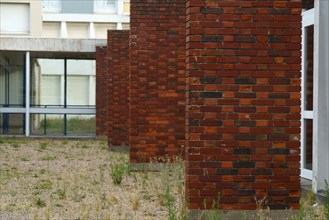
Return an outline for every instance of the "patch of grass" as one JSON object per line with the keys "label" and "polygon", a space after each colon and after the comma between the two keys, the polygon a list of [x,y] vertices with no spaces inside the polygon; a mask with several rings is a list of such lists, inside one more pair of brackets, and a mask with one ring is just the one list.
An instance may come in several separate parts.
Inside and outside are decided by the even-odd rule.
{"label": "patch of grass", "polygon": [[19,148],[20,146],[20,144],[19,144],[15,142],[16,143],[12,143],[11,146],[15,149]]}
{"label": "patch of grass", "polygon": [[52,185],[53,185],[52,181],[48,180],[42,180],[40,181],[36,184],[35,189],[44,190],[48,190],[52,189]]}
{"label": "patch of grass", "polygon": [[67,190],[65,186],[63,189],[58,189],[55,193],[58,197],[58,198],[62,200],[66,198],[66,196]]}
{"label": "patch of grass", "polygon": [[38,207],[46,207],[46,203],[43,199],[39,198],[37,198],[35,202],[35,205]]}
{"label": "patch of grass", "polygon": [[40,160],[45,161],[51,161],[56,159],[58,157],[54,156],[47,155],[40,158],[42,159]]}
{"label": "patch of grass", "polygon": [[20,178],[21,176],[21,174],[17,169],[13,168],[11,169],[0,169],[0,184],[5,184],[11,181],[12,179],[16,178]]}
{"label": "patch of grass", "polygon": [[47,147],[48,143],[47,142],[43,142],[39,144],[41,145],[39,147],[41,150],[45,150]]}
{"label": "patch of grass", "polygon": [[22,157],[21,156],[21,161],[28,162],[26,161],[30,161],[30,159],[26,156]]}

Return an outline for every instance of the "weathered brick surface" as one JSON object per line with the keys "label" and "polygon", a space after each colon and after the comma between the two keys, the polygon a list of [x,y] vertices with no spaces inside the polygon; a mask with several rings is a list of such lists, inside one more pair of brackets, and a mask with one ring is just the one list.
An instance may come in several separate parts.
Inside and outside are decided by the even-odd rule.
{"label": "weathered brick surface", "polygon": [[128,146],[129,126],[129,64],[129,31],[123,30],[109,30],[108,33],[107,58],[108,68],[108,138],[109,147],[114,146]]}
{"label": "weathered brick surface", "polygon": [[99,136],[103,136],[107,137],[108,133],[108,81],[107,58],[107,48],[105,47],[97,47],[96,50],[96,135]]}
{"label": "weathered brick surface", "polygon": [[221,192],[220,203],[222,209],[256,209],[255,198],[260,199],[266,197],[268,206],[272,209],[295,209],[299,207],[300,187],[299,183],[300,123],[301,15],[301,1],[241,1],[237,0],[225,1],[187,0],[187,116],[188,139],[187,144],[187,184],[186,194],[189,209],[204,209],[204,198],[207,203],[207,208],[211,208],[211,203],[217,199],[217,193]]}
{"label": "weathered brick surface", "polygon": [[131,0],[131,14],[130,18],[131,36],[130,95],[130,158],[132,163],[146,162],[155,157],[163,157],[167,155],[171,156],[180,154],[185,143],[185,29],[185,0]]}

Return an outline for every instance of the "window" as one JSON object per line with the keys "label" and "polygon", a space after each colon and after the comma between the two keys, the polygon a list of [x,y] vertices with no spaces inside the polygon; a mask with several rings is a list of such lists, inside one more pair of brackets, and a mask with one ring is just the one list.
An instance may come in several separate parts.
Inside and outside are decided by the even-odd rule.
{"label": "window", "polygon": [[32,135],[64,136],[89,136],[95,134],[95,115],[84,111],[96,108],[95,107],[95,60],[55,59],[46,59],[38,58],[32,60],[31,85],[31,108],[37,109],[38,113],[30,115],[30,130]]}
{"label": "window", "polygon": [[116,13],[117,3],[117,1],[115,0],[95,0],[95,12],[98,13]]}
{"label": "window", "polygon": [[61,10],[61,0],[43,0],[43,8],[44,12],[60,12]]}
{"label": "window", "polygon": [[16,4],[4,3],[0,3],[0,33],[5,34],[28,34],[30,30],[30,11],[29,4]]}
{"label": "window", "polygon": [[[24,114],[17,112],[12,112],[13,109],[18,108],[23,108],[25,103],[25,99],[24,98],[25,94],[24,73],[24,54],[20,53],[10,53],[5,56],[0,53],[0,135],[24,135],[24,121],[25,119]],[[3,109],[6,109],[12,110],[7,112]]]}

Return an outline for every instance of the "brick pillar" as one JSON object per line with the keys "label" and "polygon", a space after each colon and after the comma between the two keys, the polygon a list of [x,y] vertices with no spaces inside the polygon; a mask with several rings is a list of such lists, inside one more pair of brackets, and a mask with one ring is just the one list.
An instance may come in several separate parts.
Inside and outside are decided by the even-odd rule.
{"label": "brick pillar", "polygon": [[131,162],[136,163],[148,162],[152,158],[176,155],[180,155],[185,143],[185,62],[185,0],[153,0],[149,1],[141,0],[131,0],[131,14],[130,18],[131,36],[130,94],[130,156]]}
{"label": "brick pillar", "polygon": [[125,30],[108,30],[108,43],[107,50],[108,60],[108,76],[109,78],[108,89],[108,141],[109,147],[117,147],[128,146],[129,118],[129,91],[128,87],[129,85],[129,38],[129,31]]}
{"label": "brick pillar", "polygon": [[96,50],[96,136],[107,136],[108,124],[107,120],[108,114],[108,82],[107,59],[107,48],[105,47],[97,47]]}
{"label": "brick pillar", "polygon": [[189,209],[204,209],[204,199],[206,199],[206,209],[210,209],[212,201],[217,201],[217,193],[221,192],[220,205],[222,210],[256,210],[255,196],[258,200],[266,197],[268,207],[272,209],[298,209],[300,192],[300,163],[300,105],[301,33],[301,3],[297,1],[225,1],[187,0],[187,75],[189,84],[187,90],[188,145],[187,150],[187,200]]}

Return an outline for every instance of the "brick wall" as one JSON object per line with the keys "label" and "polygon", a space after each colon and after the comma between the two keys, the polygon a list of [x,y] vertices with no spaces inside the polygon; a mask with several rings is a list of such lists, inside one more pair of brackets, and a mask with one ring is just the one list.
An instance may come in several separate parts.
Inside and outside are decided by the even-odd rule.
{"label": "brick wall", "polygon": [[107,48],[105,47],[97,47],[96,50],[96,136],[106,136],[107,138],[108,122],[108,82],[107,59]]}
{"label": "brick wall", "polygon": [[131,38],[130,92],[130,155],[132,163],[147,162],[151,158],[168,156],[181,154],[185,141],[185,49],[185,0],[131,0],[131,14],[130,18]]}
{"label": "brick wall", "polygon": [[108,66],[108,78],[109,76],[108,85],[108,139],[109,147],[114,146],[128,146],[129,118],[129,91],[128,93],[129,80],[129,31],[125,30],[108,30],[108,41],[107,52],[108,60],[107,59]]}
{"label": "brick wall", "polygon": [[300,187],[299,182],[300,122],[301,16],[301,3],[297,1],[219,1],[187,0],[187,75],[189,84],[187,88],[187,124],[189,137],[187,143],[187,201],[189,209],[204,209],[204,198],[207,203],[207,209],[211,208],[211,203],[217,200],[217,193],[221,193],[220,202],[222,210],[256,209],[255,198],[260,199],[266,197],[268,206],[272,209],[297,209],[299,205]]}

